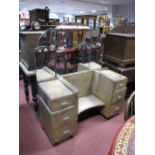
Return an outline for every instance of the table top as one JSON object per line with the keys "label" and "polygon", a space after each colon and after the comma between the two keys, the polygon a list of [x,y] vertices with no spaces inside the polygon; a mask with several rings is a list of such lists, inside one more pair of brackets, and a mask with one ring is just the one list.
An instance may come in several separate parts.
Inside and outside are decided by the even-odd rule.
{"label": "table top", "polygon": [[21,31],[20,34],[28,35],[33,34],[42,34],[46,31]]}
{"label": "table top", "polygon": [[27,76],[31,76],[36,75],[36,70],[28,70],[26,66],[24,65],[22,61],[21,62],[20,60],[19,65],[25,74]]}
{"label": "table top", "polygon": [[135,34],[133,33],[113,33],[111,32],[106,35],[109,35],[118,36],[122,37],[131,38],[135,38]]}
{"label": "table top", "polygon": [[59,47],[61,48],[57,48],[56,53],[58,54],[62,54],[73,53],[74,52],[76,48],[71,48]]}
{"label": "table top", "polygon": [[133,116],[128,120],[127,120],[123,126],[117,134],[113,142],[109,155],[135,155],[135,116]]}

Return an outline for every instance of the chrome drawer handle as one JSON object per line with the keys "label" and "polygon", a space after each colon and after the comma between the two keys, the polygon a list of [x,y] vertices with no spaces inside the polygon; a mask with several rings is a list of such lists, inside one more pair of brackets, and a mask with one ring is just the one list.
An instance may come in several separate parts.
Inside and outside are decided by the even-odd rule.
{"label": "chrome drawer handle", "polygon": [[117,96],[117,99],[121,99],[123,97],[121,96]]}
{"label": "chrome drawer handle", "polygon": [[65,130],[63,134],[66,135],[68,135],[70,132],[70,130]]}
{"label": "chrome drawer handle", "polygon": [[70,117],[68,116],[66,116],[62,119],[66,122],[69,122],[70,121]]}
{"label": "chrome drawer handle", "polygon": [[119,107],[115,107],[115,110],[118,111],[119,109]]}
{"label": "chrome drawer handle", "polygon": [[120,87],[124,86],[124,84],[122,83],[120,83]]}
{"label": "chrome drawer handle", "polygon": [[63,107],[66,107],[68,104],[68,102],[65,102],[61,103],[62,108]]}

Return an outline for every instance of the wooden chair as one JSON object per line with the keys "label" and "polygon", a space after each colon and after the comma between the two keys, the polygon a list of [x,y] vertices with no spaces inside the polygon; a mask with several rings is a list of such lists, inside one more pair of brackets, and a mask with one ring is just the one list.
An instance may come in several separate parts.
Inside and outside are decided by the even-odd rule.
{"label": "wooden chair", "polygon": [[132,115],[135,115],[135,91],[133,92],[132,93],[129,97],[126,104],[125,109],[124,118],[126,122]]}

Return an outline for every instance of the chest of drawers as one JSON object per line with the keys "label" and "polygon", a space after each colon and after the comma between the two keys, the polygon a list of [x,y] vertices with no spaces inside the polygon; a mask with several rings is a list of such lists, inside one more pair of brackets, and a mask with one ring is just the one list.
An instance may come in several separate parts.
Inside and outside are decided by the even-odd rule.
{"label": "chest of drawers", "polygon": [[127,77],[126,77],[115,72],[111,70],[106,70],[102,71],[95,71],[97,72],[96,76],[93,77],[97,80],[98,77],[99,81],[101,81],[103,82],[98,85],[100,86],[95,85],[93,89],[94,93],[105,102],[105,106],[101,111],[101,112],[104,116],[108,118],[114,116],[114,115],[119,113],[120,112],[122,108],[121,101],[123,101],[125,97],[127,88],[126,87],[127,81]]}
{"label": "chest of drawers", "polygon": [[78,116],[77,111],[78,113],[78,97],[77,99],[78,94],[78,90],[70,85],[66,85],[68,84],[62,81],[64,80],[55,79],[57,80],[46,81],[46,82],[39,83],[39,98],[40,118],[40,122],[42,127],[45,131],[51,142],[54,144],[58,143],[67,138],[74,135],[76,133]]}

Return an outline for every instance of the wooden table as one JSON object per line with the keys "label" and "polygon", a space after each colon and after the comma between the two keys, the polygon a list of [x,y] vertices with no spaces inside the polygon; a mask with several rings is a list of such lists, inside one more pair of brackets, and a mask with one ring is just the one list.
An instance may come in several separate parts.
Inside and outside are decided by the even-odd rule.
{"label": "wooden table", "polygon": [[132,116],[123,126],[117,134],[113,142],[109,155],[135,155],[135,116]]}
{"label": "wooden table", "polygon": [[19,65],[22,71],[24,83],[24,88],[26,100],[29,105],[29,91],[28,87],[29,85],[31,86],[32,94],[32,102],[34,110],[36,115],[38,114],[39,107],[37,101],[37,91],[38,93],[37,86],[36,71],[34,70],[29,71],[26,67],[21,61],[19,64]]}

